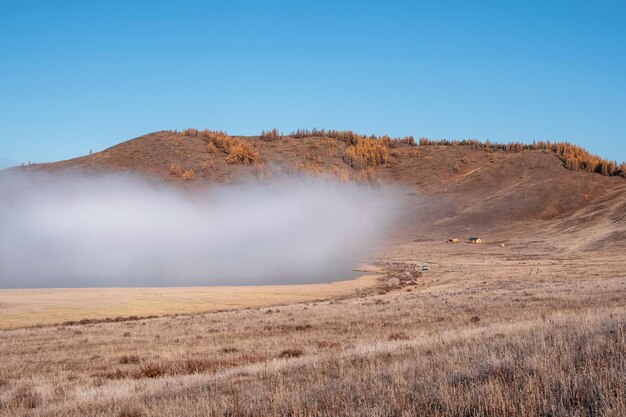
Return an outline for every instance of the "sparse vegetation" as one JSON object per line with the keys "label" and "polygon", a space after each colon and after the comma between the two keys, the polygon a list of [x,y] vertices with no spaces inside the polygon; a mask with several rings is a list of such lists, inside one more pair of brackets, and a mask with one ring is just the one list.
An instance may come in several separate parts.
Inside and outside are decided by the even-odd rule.
{"label": "sparse vegetation", "polygon": [[226,140],[231,137],[224,131],[218,130],[211,130],[207,129],[200,131],[199,136],[209,143],[214,143]]}
{"label": "sparse vegetation", "polygon": [[181,166],[178,164],[172,164],[169,169],[169,175],[175,178],[179,178],[182,177],[183,172]]}
{"label": "sparse vegetation", "polygon": [[197,137],[199,134],[199,130],[194,128],[187,128],[189,129],[185,129],[180,133],[184,136],[193,137]]}
{"label": "sparse vegetation", "polygon": [[259,162],[259,154],[254,150],[253,146],[243,140],[239,139],[240,140],[232,141],[228,148],[228,154],[226,158],[226,163],[232,164],[241,163],[245,165],[250,165]]}
{"label": "sparse vegetation", "polygon": [[[568,260],[568,275],[558,275],[563,265],[554,265],[552,251],[513,254],[511,260],[497,259],[503,268],[499,273],[486,255],[473,253],[459,260],[457,246],[441,243],[439,250],[454,253],[459,265],[475,261],[475,274],[457,273],[442,283],[420,272],[417,264],[407,261],[383,261],[378,265],[397,283],[384,293],[366,292],[347,298],[218,313],[171,316],[135,321],[84,321],[80,326],[81,337],[72,337],[77,327],[53,326],[1,332],[0,415],[118,416],[125,409],[142,416],[202,415],[382,415],[485,416],[536,415],[622,416],[626,411],[626,318],[624,281],[617,272],[624,264],[609,254],[593,253],[594,262],[614,268],[601,276],[588,276],[588,259]],[[538,277],[527,275],[534,262],[546,270]]]}
{"label": "sparse vegetation", "polygon": [[169,368],[165,366],[164,362],[158,362],[155,361],[148,363],[141,366],[135,376],[136,377],[151,378],[155,378],[163,376],[167,374],[169,370]]}
{"label": "sparse vegetation", "polygon": [[356,143],[352,144],[345,149],[344,159],[351,167],[358,169],[363,169],[387,163],[390,157],[388,147],[388,143],[381,139],[365,138],[358,138]]}
{"label": "sparse vegetation", "polygon": [[324,169],[317,161],[311,160],[304,160],[306,161],[296,163],[292,166],[291,173],[294,174],[324,174]]}
{"label": "sparse vegetation", "polygon": [[404,332],[397,332],[399,333],[394,333],[389,336],[388,340],[391,341],[397,341],[410,340],[410,337]]}
{"label": "sparse vegetation", "polygon": [[203,139],[207,141],[207,149],[209,153],[214,154],[214,148],[225,153],[226,155],[225,161],[230,164],[235,164],[240,163],[246,165],[251,165],[259,162],[259,155],[252,144],[243,139],[229,136],[227,133],[220,131],[203,130],[199,134]]}
{"label": "sparse vegetation", "polygon": [[358,174],[357,179],[358,182],[366,183],[371,184],[378,184],[379,182],[376,170],[374,168],[370,167],[369,168],[361,169]]}
{"label": "sparse vegetation", "polygon": [[331,177],[335,178],[337,181],[342,182],[348,182],[350,179],[350,174],[347,168],[334,165],[332,167],[331,165],[329,172]]}
{"label": "sparse vegetation", "polygon": [[178,164],[172,164],[169,169],[169,173],[172,178],[182,178],[183,180],[187,180],[187,181],[195,179],[195,174],[193,170],[194,169],[190,169],[183,171],[183,168]]}
{"label": "sparse vegetation", "polygon": [[419,150],[416,149],[414,148],[410,150],[409,155],[409,156],[414,157],[419,157],[421,155],[419,151]]}
{"label": "sparse vegetation", "polygon": [[120,411],[117,417],[146,417],[146,414],[145,414],[134,405],[125,403],[121,407]]}
{"label": "sparse vegetation", "polygon": [[358,134],[352,131],[327,130],[323,129],[319,130],[315,128],[311,130],[305,129],[299,129],[289,134],[289,136],[296,138],[316,137],[337,139],[351,145],[356,145],[359,140],[368,139],[380,140],[388,146],[393,147],[397,146],[398,143],[402,143],[411,146],[415,146],[416,142],[412,136],[407,136],[400,138],[392,138],[386,135],[378,137],[375,135],[366,135]]}
{"label": "sparse vegetation", "polygon": [[279,357],[282,358],[290,358],[299,357],[303,355],[304,353],[302,349],[298,348],[289,348],[291,349],[286,349],[280,352]]}
{"label": "sparse vegetation", "polygon": [[517,142],[505,143],[493,143],[489,141],[482,142],[477,140],[430,140],[422,137],[419,142],[420,146],[467,146],[476,149],[499,150],[506,152],[521,152],[525,150],[547,150],[553,152],[562,160],[565,167],[570,170],[596,173],[607,176],[620,176],[626,178],[626,163],[619,164],[614,161],[610,161],[590,153],[581,147],[567,142],[533,142],[533,144],[525,144]]}
{"label": "sparse vegetation", "polygon": [[[35,387],[30,383],[24,383],[20,385],[13,391],[12,396],[13,404],[19,408],[29,409],[33,409],[39,406],[42,400],[40,393],[36,391]],[[2,411],[2,402],[0,402],[0,411]]]}
{"label": "sparse vegetation", "polygon": [[278,131],[278,130],[274,128],[274,129],[267,131],[262,131],[260,138],[265,141],[274,141],[279,140],[282,136]]}
{"label": "sparse vegetation", "polygon": [[139,356],[135,355],[124,355],[120,357],[119,362],[121,364],[136,364],[140,362],[140,360]]}
{"label": "sparse vegetation", "polygon": [[193,169],[188,169],[190,170],[185,171],[182,176],[182,179],[187,181],[194,180],[195,178],[195,174]]}
{"label": "sparse vegetation", "polygon": [[218,150],[214,143],[213,142],[209,142],[207,145],[207,150],[209,153],[210,154],[214,156],[217,155],[218,151]]}
{"label": "sparse vegetation", "polygon": [[[322,138],[322,145],[329,149],[333,142],[329,142],[329,138],[341,141],[348,145],[345,150],[343,158],[346,163],[358,170],[366,170],[371,167],[388,163],[391,156],[399,156],[399,153],[393,153],[393,149],[402,144],[412,147],[416,145],[414,138],[410,135],[403,138],[392,138],[386,135],[380,136],[372,135],[368,136],[355,133],[351,131],[323,130],[306,130],[300,129],[288,135],[295,138],[318,137]],[[371,171],[363,171],[358,175],[359,180],[371,180]]]}

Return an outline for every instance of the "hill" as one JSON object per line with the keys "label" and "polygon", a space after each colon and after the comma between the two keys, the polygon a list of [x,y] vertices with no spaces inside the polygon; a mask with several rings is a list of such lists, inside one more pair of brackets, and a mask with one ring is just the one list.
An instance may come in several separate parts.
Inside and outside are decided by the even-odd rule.
{"label": "hill", "polygon": [[[349,132],[327,131],[298,131],[284,137],[274,130],[255,137],[237,137],[214,131],[188,129],[183,131],[161,131],[142,136],[90,155],[59,162],[31,165],[22,169],[39,171],[82,170],[101,172],[126,171],[153,176],[180,183],[230,183],[254,180],[265,181],[279,175],[325,175],[339,180],[404,187],[408,210],[396,234],[398,238],[440,239],[445,236],[489,233],[495,238],[510,239],[518,233],[529,233],[530,229],[545,231],[548,224],[585,239],[585,248],[593,248],[605,242],[626,240],[624,218],[619,214],[626,203],[624,173],[618,165],[590,155],[580,148],[567,144],[502,145],[467,141],[460,142],[420,140],[418,145],[412,138],[366,137]],[[614,174],[601,175],[593,172]]]}

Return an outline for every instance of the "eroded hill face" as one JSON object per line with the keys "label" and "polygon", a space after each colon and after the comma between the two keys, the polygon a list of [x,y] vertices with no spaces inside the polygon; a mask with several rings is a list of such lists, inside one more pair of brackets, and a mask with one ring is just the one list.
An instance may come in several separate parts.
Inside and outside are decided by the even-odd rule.
{"label": "eroded hill face", "polygon": [[400,239],[445,239],[454,235],[464,239],[470,234],[512,239],[517,233],[546,232],[548,226],[559,225],[559,230],[579,236],[584,240],[584,248],[593,249],[608,241],[626,241],[626,227],[623,211],[626,206],[626,182],[621,178],[567,170],[562,160],[549,150],[526,150],[519,152],[507,152],[496,149],[478,149],[468,146],[418,146],[398,141],[353,142],[332,137],[246,137],[224,138],[220,132],[162,131],[139,137],[91,155],[55,163],[32,165],[23,169],[53,171],[72,169],[94,171],[130,171],[184,184],[215,183],[232,183],[246,181],[268,181],[282,175],[324,175],[338,180],[403,187],[407,210],[395,234]]}

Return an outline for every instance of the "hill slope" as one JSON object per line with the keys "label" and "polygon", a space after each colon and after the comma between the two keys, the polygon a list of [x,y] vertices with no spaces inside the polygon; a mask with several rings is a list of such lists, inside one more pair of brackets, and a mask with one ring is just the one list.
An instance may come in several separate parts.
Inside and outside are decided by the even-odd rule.
{"label": "hill slope", "polygon": [[[396,236],[404,238],[442,238],[448,235],[482,234],[505,235],[509,238],[530,228],[544,231],[547,224],[559,225],[559,229],[578,236],[584,236],[584,248],[593,248],[600,244],[595,241],[625,241],[626,237],[623,212],[626,207],[626,182],[621,178],[568,170],[561,159],[548,150],[526,150],[515,152],[468,146],[414,146],[409,143],[383,139],[384,149],[373,143],[361,149],[345,138],[313,136],[307,137],[252,137],[224,138],[220,132],[205,133],[192,130],[183,132],[161,131],[136,138],[91,155],[53,163],[28,166],[26,170],[58,171],[71,169],[103,172],[112,171],[128,171],[181,182],[184,172],[189,183],[228,183],[253,180],[266,180],[281,174],[297,174],[328,175],[343,181],[373,182],[404,187],[408,211]],[[241,155],[247,152],[253,152],[251,160]]]}

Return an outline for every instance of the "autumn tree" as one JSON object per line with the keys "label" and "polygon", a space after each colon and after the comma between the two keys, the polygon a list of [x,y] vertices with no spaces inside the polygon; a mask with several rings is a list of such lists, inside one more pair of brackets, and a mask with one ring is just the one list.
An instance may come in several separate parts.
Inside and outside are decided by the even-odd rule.
{"label": "autumn tree", "polygon": [[180,165],[178,164],[171,164],[170,169],[169,167],[169,172],[172,177],[178,178],[182,176],[182,169]]}
{"label": "autumn tree", "polygon": [[187,181],[194,180],[195,178],[195,174],[193,169],[188,169],[190,170],[185,171],[182,176],[182,179]]}
{"label": "autumn tree", "polygon": [[281,135],[276,128],[275,128],[271,130],[266,132],[267,131],[262,131],[260,138],[265,141],[275,141],[281,138],[282,137]]}

